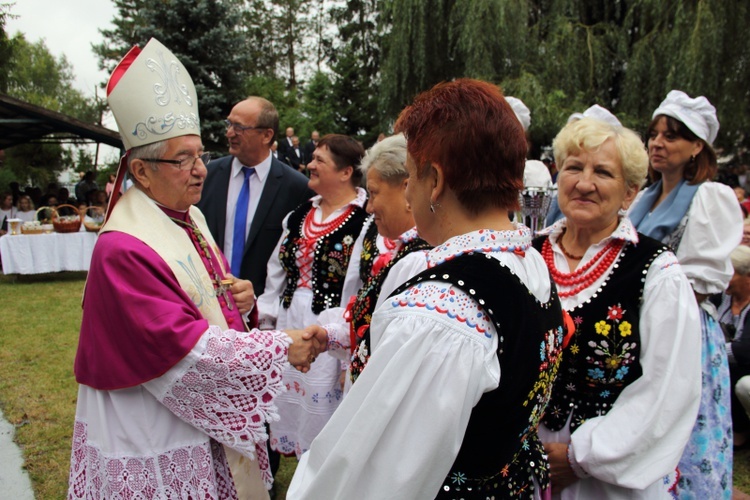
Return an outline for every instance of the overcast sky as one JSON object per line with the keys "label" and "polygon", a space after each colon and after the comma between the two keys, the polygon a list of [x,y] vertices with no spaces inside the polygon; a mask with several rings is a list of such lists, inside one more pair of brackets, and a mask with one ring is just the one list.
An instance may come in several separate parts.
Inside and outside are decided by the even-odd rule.
{"label": "overcast sky", "polygon": [[[16,3],[10,10],[11,14],[18,17],[7,20],[6,31],[10,38],[20,31],[28,41],[34,43],[44,38],[48,50],[56,57],[65,56],[72,66],[75,78],[74,86],[89,98],[94,96],[95,88],[109,76],[106,72],[98,70],[98,61],[91,48],[92,43],[100,43],[103,38],[98,30],[112,28],[111,21],[117,12],[112,0],[10,0]],[[117,149],[102,144],[98,162],[115,161],[120,154]],[[103,125],[113,130],[117,129],[111,115],[105,115]],[[67,172],[59,178],[63,184],[75,182],[75,178],[68,180],[70,176]],[[91,146],[89,151],[94,152],[95,148]],[[99,96],[103,97],[101,89]]]}
{"label": "overcast sky", "polygon": [[106,73],[98,70],[97,59],[91,48],[92,43],[100,43],[103,39],[98,29],[112,29],[111,21],[117,12],[112,0],[9,0],[15,2],[10,11],[11,15],[18,16],[7,20],[6,31],[10,37],[21,31],[30,43],[44,39],[50,52],[57,57],[64,55],[73,67],[75,78],[75,86],[88,97],[93,96],[96,86],[109,77]]}

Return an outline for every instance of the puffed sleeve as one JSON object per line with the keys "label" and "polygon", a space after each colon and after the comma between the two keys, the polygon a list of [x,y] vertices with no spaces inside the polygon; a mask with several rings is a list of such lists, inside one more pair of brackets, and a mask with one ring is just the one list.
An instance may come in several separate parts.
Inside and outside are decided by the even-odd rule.
{"label": "puffed sleeve", "polygon": [[258,326],[262,329],[271,329],[275,328],[279,310],[281,297],[286,287],[286,272],[283,268],[279,256],[280,246],[288,234],[287,222],[290,214],[287,214],[282,222],[282,234],[269,260],[267,267],[267,275],[263,294],[257,298],[255,308],[258,312]]}
{"label": "puffed sleeve", "polygon": [[706,182],[700,186],[694,197],[689,210],[687,222],[683,236],[676,253],[678,260],[694,291],[701,294],[712,294],[724,292],[733,274],[733,270],[729,255],[741,242],[743,228],[742,213],[735,194],[731,188],[720,183]]}
{"label": "puffed sleeve", "polygon": [[[412,277],[427,268],[427,251],[416,251],[405,256],[393,265],[382,285],[376,307],[380,306],[391,294],[398,287]],[[341,351],[348,362],[350,342],[349,324],[344,318],[345,308],[331,308],[322,312],[319,317],[320,324],[324,325],[329,337],[328,347],[330,352],[341,359]]]}
{"label": "puffed sleeve", "polygon": [[397,307],[386,304],[373,315],[372,329],[383,332],[367,366],[329,422],[302,457],[287,494],[288,499],[352,498],[362,499],[401,499],[434,498],[458,453],[472,409],[483,393],[498,387],[500,369],[496,354],[497,336],[493,330],[491,339],[485,340],[457,321],[439,313],[415,308]]}
{"label": "puffed sleeve", "polygon": [[697,417],[701,387],[701,322],[698,308],[691,287],[672,253],[666,251],[654,261],[647,275],[640,315],[641,354],[642,376],[625,388],[609,412],[604,416],[589,419],[572,433],[569,457],[588,474],[604,482],[630,488],[643,489],[674,470],[678,463]]}

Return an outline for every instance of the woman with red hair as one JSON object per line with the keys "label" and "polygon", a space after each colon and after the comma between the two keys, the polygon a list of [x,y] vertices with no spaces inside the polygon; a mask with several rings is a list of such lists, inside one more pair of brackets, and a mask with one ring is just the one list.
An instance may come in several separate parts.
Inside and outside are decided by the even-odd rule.
{"label": "woman with red hair", "polygon": [[508,213],[516,208],[522,183],[526,146],[523,129],[498,87],[485,82],[464,79],[438,85],[421,95],[401,113],[395,128],[406,136],[408,181],[406,193],[420,236],[436,247],[427,254],[425,270],[397,289],[373,314],[371,325],[371,357],[347,397],[300,462],[286,498],[416,499],[421,498],[540,498],[548,492],[548,465],[536,429],[550,395],[551,383],[557,369],[563,333],[561,307],[540,254],[532,248],[530,230],[509,220]]}

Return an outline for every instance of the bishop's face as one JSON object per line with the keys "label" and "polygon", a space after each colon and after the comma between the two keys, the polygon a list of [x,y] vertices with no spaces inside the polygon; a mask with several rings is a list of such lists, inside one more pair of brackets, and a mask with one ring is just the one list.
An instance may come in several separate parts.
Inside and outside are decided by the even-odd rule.
{"label": "bishop's face", "polygon": [[200,200],[207,171],[205,164],[199,159],[193,160],[205,151],[200,137],[195,135],[190,135],[168,139],[166,149],[160,158],[170,160],[185,160],[182,168],[175,164],[152,162],[157,165],[155,170],[147,163],[143,163],[143,168],[136,168],[136,177],[146,193],[157,202],[166,207],[174,210],[185,211]]}

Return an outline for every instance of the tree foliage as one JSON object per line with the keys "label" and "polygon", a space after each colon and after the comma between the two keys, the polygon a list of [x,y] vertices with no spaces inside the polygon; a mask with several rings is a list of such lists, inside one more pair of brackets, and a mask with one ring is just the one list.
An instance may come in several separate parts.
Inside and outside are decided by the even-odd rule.
{"label": "tree foliage", "polygon": [[[11,15],[10,10],[12,4],[0,3],[0,68],[5,68],[9,67],[12,54],[12,42],[8,37],[5,28],[7,20]],[[7,93],[8,79],[8,71],[0,71],[0,92]]]}
{"label": "tree foliage", "polygon": [[[236,14],[236,3],[230,0],[166,0],[145,3],[140,0],[116,0],[120,18],[114,20],[115,29],[104,34],[109,36],[109,42],[96,48],[103,66],[109,68],[113,67],[132,45],[144,46],[152,36],[165,44],[182,62],[193,79],[199,99],[199,109],[203,139],[206,148],[212,151],[224,149],[225,145],[223,121],[234,103],[241,99],[241,88],[248,57],[244,50],[246,46],[237,25],[239,18]],[[116,58],[111,56],[119,50]]]}
{"label": "tree foliage", "polygon": [[741,0],[613,0],[605,3],[582,0],[316,0],[162,0],[150,4],[139,0],[114,0],[120,12],[113,31],[103,32],[109,41],[98,48],[109,70],[130,46],[156,35],[181,57],[200,87],[201,114],[215,148],[223,148],[223,130],[213,126],[239,98],[252,94],[268,97],[279,109],[282,129],[292,125],[301,137],[313,129],[355,135],[369,145],[380,131],[386,131],[402,108],[420,92],[440,81],[462,77],[481,78],[498,84],[508,94],[521,98],[533,112],[530,134],[537,156],[539,147],[549,143],[570,114],[597,103],[614,111],[625,125],[643,131],[652,111],[670,90],[677,87],[692,95],[706,95],[717,108],[722,126],[717,143],[725,148],[745,149],[750,141],[745,132],[750,126],[748,78],[750,74],[750,41],[740,35],[750,19],[750,5]]}
{"label": "tree foliage", "polygon": [[330,61],[333,73],[333,98],[336,105],[335,121],[339,132],[359,138],[367,145],[374,143],[381,130],[386,128],[387,119],[382,111],[380,86],[382,30],[389,28],[389,24],[381,15],[382,0],[346,0],[345,4],[331,8],[331,17],[338,30],[338,43],[332,45],[330,52]]}
{"label": "tree foliage", "polygon": [[[89,99],[73,87],[73,77],[72,68],[65,57],[56,58],[51,54],[44,41],[29,43],[22,34],[17,34],[10,42],[12,49],[10,56],[4,66],[0,66],[0,73],[5,73],[7,79],[6,90],[9,95],[18,99],[92,123],[98,122],[100,110],[93,99]],[[56,180],[58,174],[73,164],[74,151],[53,143],[28,143],[6,149],[3,167],[9,170],[18,182],[44,186]]]}
{"label": "tree foliage", "polygon": [[717,144],[728,147],[748,146],[744,132],[750,124],[747,78],[750,70],[750,43],[746,37],[737,36],[750,21],[750,6],[740,0],[614,0],[610,2],[592,2],[580,0],[389,0],[383,6],[393,25],[383,41],[382,81],[388,113],[394,115],[418,93],[440,81],[466,76],[485,79],[497,83],[509,94],[521,98],[532,110],[531,134],[536,143],[548,144],[571,113],[597,103],[614,111],[626,125],[642,130],[650,119],[651,112],[671,89],[681,89],[692,95],[705,95],[717,108],[722,127]]}

